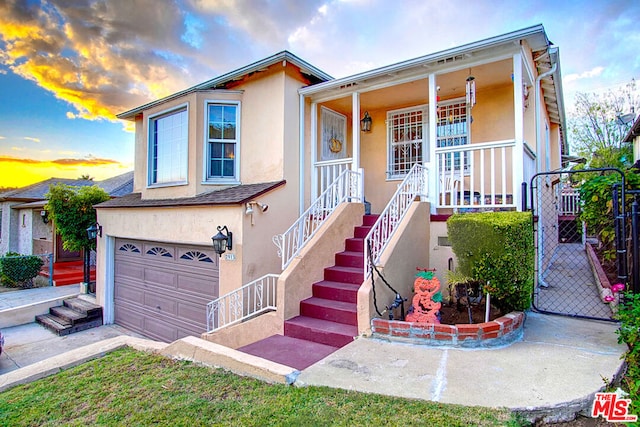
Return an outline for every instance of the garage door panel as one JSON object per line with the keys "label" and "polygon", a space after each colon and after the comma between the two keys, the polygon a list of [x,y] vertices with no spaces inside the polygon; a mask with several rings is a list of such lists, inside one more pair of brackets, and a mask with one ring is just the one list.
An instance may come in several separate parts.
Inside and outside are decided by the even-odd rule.
{"label": "garage door panel", "polygon": [[177,280],[177,273],[171,272],[164,270],[158,270],[156,266],[156,268],[151,267],[149,268],[145,268],[144,273],[144,282],[149,283],[160,285],[166,287],[176,288]]}
{"label": "garage door panel", "polygon": [[115,322],[150,337],[168,342],[190,335],[198,336],[206,330],[206,304],[218,296],[218,259],[210,249],[204,247],[174,246],[164,243],[146,242],[121,239],[116,239],[115,274]]}

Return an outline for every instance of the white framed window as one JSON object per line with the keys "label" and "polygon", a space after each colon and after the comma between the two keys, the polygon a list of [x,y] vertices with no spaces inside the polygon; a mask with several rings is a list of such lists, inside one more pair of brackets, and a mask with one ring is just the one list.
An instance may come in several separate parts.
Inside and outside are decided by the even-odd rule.
{"label": "white framed window", "polygon": [[[444,102],[438,103],[438,120],[436,128],[437,140],[436,147],[445,147],[466,145],[470,143],[470,113],[465,98]],[[469,170],[470,156],[464,156],[464,164],[461,164],[461,158],[460,153],[444,153],[444,170],[451,171],[452,165],[455,172],[463,169],[466,174]]]}
{"label": "white framed window", "polygon": [[321,158],[322,161],[343,159],[347,157],[346,131],[347,127],[347,120],[346,116],[325,107],[321,107],[321,145],[322,143]]}
{"label": "white framed window", "polygon": [[427,116],[427,105],[391,111],[387,112],[387,142],[388,156],[387,175],[388,179],[394,179],[401,178],[408,173],[412,166],[417,163],[421,163],[428,160],[428,153],[426,141],[428,137]]}
{"label": "white framed window", "polygon": [[206,170],[205,181],[210,182],[239,182],[239,163],[238,159],[240,136],[239,132],[240,102],[218,102],[206,101],[206,120],[205,139],[206,143],[205,172]]}
{"label": "white framed window", "polygon": [[188,153],[188,107],[184,105],[175,109],[149,117],[149,167],[148,182],[149,186],[181,185],[187,183]]}

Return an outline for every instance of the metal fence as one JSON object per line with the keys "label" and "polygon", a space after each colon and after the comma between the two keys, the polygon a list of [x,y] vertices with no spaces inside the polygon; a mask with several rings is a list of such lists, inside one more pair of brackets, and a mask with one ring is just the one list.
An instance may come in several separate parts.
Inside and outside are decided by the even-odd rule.
{"label": "metal fence", "polygon": [[[38,273],[33,277],[27,278],[24,280],[18,280],[19,287],[26,288],[34,287],[34,279],[39,275],[47,278],[48,282],[48,286],[53,286],[53,274],[54,270],[53,253],[44,253],[46,254],[22,255],[5,255],[0,257],[0,274],[2,272],[3,266],[12,265],[11,268],[15,270],[16,277],[22,278],[30,275],[26,270],[27,266],[21,266],[20,263],[6,263],[5,260],[10,261],[22,259],[27,259],[35,257],[42,259],[42,265]],[[1,279],[1,274],[0,275],[0,281]]]}
{"label": "metal fence", "polygon": [[[614,320],[615,305],[620,301],[620,293],[612,291],[612,285],[621,282],[625,284],[627,259],[624,226],[618,239],[604,238],[600,231],[588,229],[580,219],[580,211],[586,201],[580,200],[580,189],[589,174],[619,174],[623,180],[620,170],[588,170],[577,172],[557,172],[536,174],[532,179],[530,198],[533,213],[536,255],[536,284],[533,297],[533,308],[539,312],[602,320]],[[617,229],[625,217],[624,209],[618,211],[612,209],[601,214]],[[621,196],[614,194],[614,184],[609,191],[614,200]]]}

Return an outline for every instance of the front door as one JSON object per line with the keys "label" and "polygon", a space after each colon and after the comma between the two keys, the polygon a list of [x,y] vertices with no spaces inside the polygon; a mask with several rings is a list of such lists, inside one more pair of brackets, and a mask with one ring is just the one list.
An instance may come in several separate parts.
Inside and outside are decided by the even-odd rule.
{"label": "front door", "polygon": [[63,240],[60,235],[56,231],[55,236],[55,262],[63,262],[78,261],[82,260],[82,255],[81,251],[68,251],[63,248]]}

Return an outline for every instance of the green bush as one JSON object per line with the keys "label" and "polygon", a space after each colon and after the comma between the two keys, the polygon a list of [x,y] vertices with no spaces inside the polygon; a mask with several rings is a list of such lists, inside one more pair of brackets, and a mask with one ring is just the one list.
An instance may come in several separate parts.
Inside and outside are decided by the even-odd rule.
{"label": "green bush", "polygon": [[628,370],[624,380],[624,387],[630,395],[629,397],[632,401],[631,408],[629,408],[629,413],[634,414],[640,414],[640,294],[635,294],[627,293],[624,298],[625,302],[619,306],[617,318],[620,322],[620,327],[617,332],[619,336],[618,342],[628,344],[628,350],[625,356]]}
{"label": "green bush", "polygon": [[484,291],[490,293],[493,303],[503,311],[524,310],[530,308],[534,277],[534,247],[531,214],[526,212],[491,212],[489,213],[472,213],[452,215],[447,221],[448,236],[459,263],[458,271],[463,275],[482,282]]}
{"label": "green bush", "polygon": [[4,257],[0,257],[0,280],[5,287],[30,287],[32,283],[32,279],[37,276],[44,263],[44,261],[38,256],[23,256],[14,252],[7,252]]}

